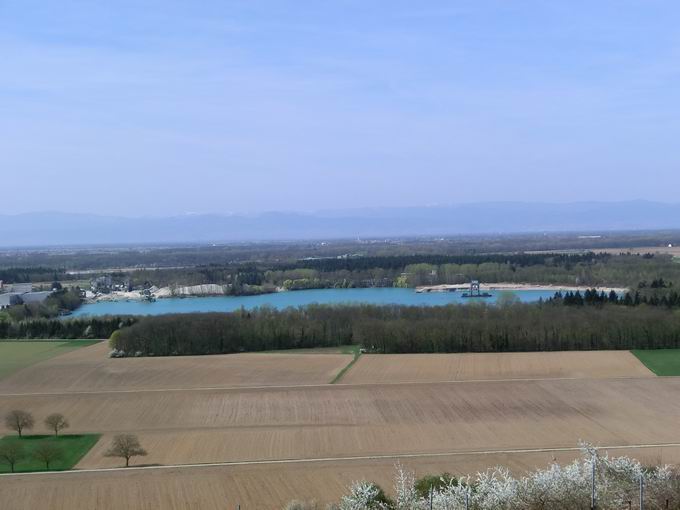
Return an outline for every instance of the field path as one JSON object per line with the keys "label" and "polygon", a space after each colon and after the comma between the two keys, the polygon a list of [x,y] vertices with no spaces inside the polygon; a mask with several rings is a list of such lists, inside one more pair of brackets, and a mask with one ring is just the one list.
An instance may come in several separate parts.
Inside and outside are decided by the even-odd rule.
{"label": "field path", "polygon": [[[215,510],[234,509],[239,505],[242,510],[280,510],[292,499],[315,499],[321,503],[336,501],[352,482],[363,479],[375,481],[388,490],[392,487],[396,461],[417,475],[448,472],[458,475],[473,473],[499,463],[518,473],[554,462],[568,463],[580,454],[572,449],[567,451],[548,450],[484,454],[459,454],[449,457],[438,457],[324,460],[297,462],[230,465],[207,465],[180,467],[155,467],[26,475],[4,476],[0,479],[0,507],[15,510],[34,510],[38,508],[52,510],[148,510],[155,509],[192,510]],[[608,450],[609,455],[632,455],[649,464],[677,463],[680,459],[680,447],[672,446],[662,448],[651,446],[634,449],[626,448]]]}
{"label": "field path", "polygon": [[[547,448],[538,448],[491,450],[463,451],[428,453],[392,454],[340,457],[310,458],[241,461],[186,464],[152,465],[144,465],[125,467],[87,468],[50,473],[56,475],[78,475],[88,473],[96,473],[162,470],[242,466],[308,464],[335,462],[350,463],[358,461],[379,460],[389,460],[400,461],[413,459],[455,457],[486,456],[496,456],[510,454],[554,453],[581,452],[581,447],[549,447]],[[608,452],[612,455],[616,455],[618,451],[632,452],[636,450],[651,449],[655,450],[671,448],[680,448],[680,442],[676,443],[650,444],[616,445],[607,445],[602,447],[604,451]],[[45,472],[36,472],[32,473],[4,473],[0,475],[5,477],[46,476]]]}
{"label": "field path", "polygon": [[[111,389],[102,390],[19,392],[10,392],[6,393],[0,390],[0,397],[9,397],[94,395],[136,394],[149,393],[203,392],[210,391],[216,391],[235,392],[257,390],[285,390],[318,389],[326,388],[331,384],[337,387],[345,387],[364,388],[374,386],[412,386],[438,384],[446,385],[453,384],[522,382],[597,380],[601,378],[565,377],[537,377],[532,378],[488,379],[475,379],[403,382],[382,382],[350,383],[338,382],[334,383],[312,384],[280,385],[238,386],[218,386],[183,388],[133,389],[123,389],[119,390]],[[622,376],[606,378],[610,380],[629,380],[640,379],[640,376]]]}

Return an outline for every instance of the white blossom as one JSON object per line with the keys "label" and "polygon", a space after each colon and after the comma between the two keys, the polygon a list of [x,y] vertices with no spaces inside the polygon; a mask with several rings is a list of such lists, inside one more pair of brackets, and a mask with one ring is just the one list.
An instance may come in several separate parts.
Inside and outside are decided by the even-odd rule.
{"label": "white blossom", "polygon": [[349,494],[343,496],[339,506],[340,510],[381,510],[386,507],[376,500],[379,494],[379,489],[375,484],[365,481],[355,482],[350,488]]}
{"label": "white blossom", "polygon": [[647,469],[636,460],[628,457],[611,457],[602,454],[591,445],[581,444],[582,457],[563,466],[554,462],[544,469],[540,469],[518,478],[513,477],[507,469],[499,467],[458,479],[441,479],[445,483],[423,498],[417,493],[415,475],[397,464],[394,489],[395,497],[394,506],[389,506],[377,500],[380,492],[378,486],[365,481],[354,483],[336,508],[340,510],[429,510],[431,497],[432,510],[462,510],[466,508],[466,497],[469,510],[561,510],[567,508],[590,508],[594,465],[596,502],[598,510],[621,510],[637,504],[641,478],[644,485],[645,509],[665,509],[667,500],[671,509],[680,507],[680,475],[668,465]]}

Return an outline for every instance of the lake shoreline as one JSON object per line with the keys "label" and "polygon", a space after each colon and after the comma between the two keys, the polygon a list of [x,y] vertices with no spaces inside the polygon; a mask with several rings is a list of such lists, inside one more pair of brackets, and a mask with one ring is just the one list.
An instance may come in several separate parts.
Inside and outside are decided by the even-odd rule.
{"label": "lake shoreline", "polygon": [[493,304],[503,297],[505,292],[512,292],[520,302],[530,303],[548,300],[554,296],[555,292],[566,288],[557,287],[541,290],[534,288],[526,290],[493,290],[483,287],[484,295],[470,298],[463,292],[418,292],[412,288],[390,287],[376,288],[314,289],[278,292],[245,296],[217,296],[171,297],[155,300],[133,300],[103,301],[83,305],[70,316],[75,317],[86,315],[153,315],[185,313],[225,312],[266,307],[277,309],[296,308],[317,305],[368,305],[387,306],[391,305],[406,306],[443,306],[474,303],[475,302]]}
{"label": "lake shoreline", "polygon": [[[480,283],[480,287],[482,291],[531,291],[578,292],[585,292],[586,290],[595,289],[599,292],[603,292],[608,293],[613,291],[621,295],[629,290],[622,287],[579,286],[548,284],[542,284],[506,283],[501,282],[499,283]],[[419,286],[414,289],[416,293],[445,292],[449,292],[466,291],[470,289],[470,284],[438,284],[440,285]]]}
{"label": "lake shoreline", "polygon": [[[158,289],[152,289],[148,296],[139,291],[115,291],[108,294],[102,294],[87,299],[84,304],[93,304],[103,302],[132,301],[144,301],[150,298],[161,299],[209,297],[222,297],[233,296],[228,294],[226,286],[214,284],[204,284],[175,288],[165,287]],[[495,283],[480,283],[481,291],[524,291],[583,292],[593,288],[600,292],[608,293],[612,291],[622,295],[630,289],[622,287],[579,286],[548,284],[536,284],[497,282]],[[419,294],[455,292],[469,290],[470,284],[440,284],[436,285],[411,287],[407,288]],[[274,291],[239,295],[234,297],[265,295],[293,292],[302,292],[306,290],[330,290],[325,288],[313,289],[287,290],[279,286]],[[396,288],[394,287],[366,287],[370,288]]]}

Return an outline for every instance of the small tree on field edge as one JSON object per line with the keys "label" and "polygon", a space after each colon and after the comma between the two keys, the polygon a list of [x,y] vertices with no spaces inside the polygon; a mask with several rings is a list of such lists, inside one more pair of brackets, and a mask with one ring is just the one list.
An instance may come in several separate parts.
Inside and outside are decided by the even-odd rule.
{"label": "small tree on field edge", "polygon": [[115,436],[110,447],[105,454],[106,457],[117,457],[126,459],[126,467],[129,467],[129,462],[132,457],[139,456],[146,456],[147,452],[141,446],[136,435],[123,434]]}
{"label": "small tree on field edge", "polygon": [[5,423],[8,428],[17,432],[20,438],[24,430],[29,430],[33,428],[35,421],[31,413],[21,410],[12,410],[5,417]]}
{"label": "small tree on field edge", "polygon": [[44,462],[47,470],[50,468],[50,463],[63,459],[63,453],[60,447],[55,443],[47,441],[43,441],[33,450],[33,457],[37,460]]}
{"label": "small tree on field edge", "polygon": [[27,456],[22,445],[15,441],[6,441],[1,443],[0,444],[0,461],[9,465],[12,473],[14,473],[16,464]]}
{"label": "small tree on field edge", "polygon": [[71,425],[69,423],[63,415],[59,413],[55,413],[50,415],[46,418],[44,423],[50,430],[54,431],[55,437],[58,436],[59,432],[64,429],[69,427]]}

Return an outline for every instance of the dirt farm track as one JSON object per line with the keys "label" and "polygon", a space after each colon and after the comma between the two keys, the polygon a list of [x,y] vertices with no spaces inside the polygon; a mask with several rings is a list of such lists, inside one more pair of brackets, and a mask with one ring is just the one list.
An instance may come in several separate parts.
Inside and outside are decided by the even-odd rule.
{"label": "dirt farm track", "polygon": [[[351,481],[367,477],[390,489],[392,472],[397,461],[421,474],[448,471],[462,475],[501,463],[519,471],[545,466],[554,458],[564,462],[574,458],[579,440],[616,448],[611,454],[628,454],[650,463],[680,462],[680,378],[656,378],[628,352],[488,354],[464,355],[362,356],[337,384],[327,384],[352,358],[341,354],[261,354],[191,358],[107,359],[105,346],[95,345],[42,362],[0,380],[0,410],[19,408],[31,411],[38,419],[54,411],[66,414],[72,425],[70,432],[99,432],[105,436],[77,467],[81,472],[0,476],[0,509],[165,509],[280,508],[292,498],[334,500]],[[148,468],[113,471],[121,462],[102,457],[113,435],[122,432],[136,433],[150,455],[141,461]]]}

